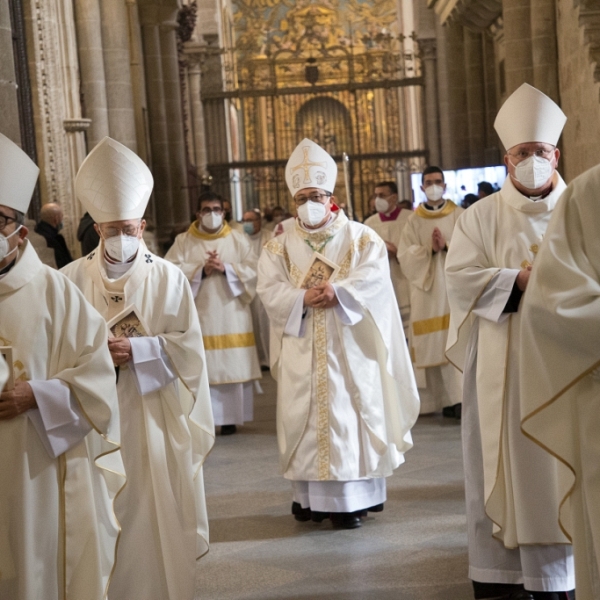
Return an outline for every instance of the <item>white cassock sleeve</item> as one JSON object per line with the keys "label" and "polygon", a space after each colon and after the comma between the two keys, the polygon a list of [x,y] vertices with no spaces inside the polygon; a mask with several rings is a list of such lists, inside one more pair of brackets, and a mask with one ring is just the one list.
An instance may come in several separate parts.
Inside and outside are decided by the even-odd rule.
{"label": "white cassock sleeve", "polygon": [[29,410],[28,415],[34,426],[46,450],[51,457],[55,458],[61,455],[81,442],[86,435],[92,430],[92,426],[84,416],[77,401],[66,383],[58,379],[53,379],[45,381],[33,380],[28,382],[31,387],[39,409]]}
{"label": "white cassock sleeve", "polygon": [[306,310],[303,304],[304,300],[305,290],[298,290],[297,296],[284,328],[284,333],[296,337],[303,337],[305,333],[305,318],[308,308]]}
{"label": "white cassock sleeve", "polygon": [[502,313],[505,307],[513,289],[516,278],[520,271],[517,269],[501,269],[492,278],[485,288],[473,309],[473,313],[479,317],[497,323],[501,323],[509,317],[509,313]]}
{"label": "white cassock sleeve", "polygon": [[151,337],[131,338],[132,358],[128,363],[134,377],[138,391],[142,396],[155,391],[167,385],[177,379],[177,375],[168,356],[164,350],[159,336]]}
{"label": "white cassock sleeve", "polygon": [[[227,263],[225,265],[225,274],[228,285],[233,297],[238,297],[244,293],[244,286],[231,264]],[[203,268],[198,268],[191,280],[190,285],[194,297],[195,299],[201,287],[203,280]]]}

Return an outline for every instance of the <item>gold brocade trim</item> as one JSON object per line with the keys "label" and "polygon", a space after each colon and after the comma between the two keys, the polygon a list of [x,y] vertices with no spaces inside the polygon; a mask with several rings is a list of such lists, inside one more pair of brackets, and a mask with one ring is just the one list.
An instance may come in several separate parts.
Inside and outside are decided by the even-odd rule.
{"label": "gold brocade trim", "polygon": [[326,316],[325,309],[315,308],[313,313],[314,340],[316,355],[316,389],[317,411],[317,446],[318,480],[328,480],[330,473],[330,446],[328,387],[327,349]]}
{"label": "gold brocade trim", "polygon": [[445,330],[449,329],[450,318],[450,314],[445,314],[445,315],[413,322],[413,334],[417,336],[419,335],[423,335]]}
{"label": "gold brocade trim", "polygon": [[353,243],[344,257],[340,264],[340,269],[338,273],[337,279],[344,279],[348,276],[355,252],[361,252],[366,248],[369,243],[377,243],[377,238],[370,233],[366,233]]}
{"label": "gold brocade trim", "polygon": [[280,256],[284,256],[284,248],[282,244],[275,238],[273,238],[266,243],[264,247],[265,249],[274,254]]}
{"label": "gold brocade trim", "polygon": [[428,219],[435,219],[444,217],[452,213],[457,207],[451,200],[447,200],[444,208],[438,211],[431,211],[426,209],[423,204],[420,204],[415,212],[417,216]]}
{"label": "gold brocade trim", "polygon": [[208,335],[203,337],[204,346],[205,350],[219,350],[235,348],[251,347],[255,345],[255,338],[253,332],[248,332],[246,333],[216,335]]}
{"label": "gold brocade trim", "polygon": [[199,223],[197,219],[189,226],[188,233],[197,238],[207,241],[214,240],[226,237],[230,234],[232,230],[230,226],[225,222],[222,227],[218,232],[214,233],[209,233],[202,231],[198,228]]}
{"label": "gold brocade trim", "polygon": [[283,248],[283,254],[284,260],[293,284],[296,286],[299,286],[302,280],[303,273],[300,270],[291,260],[288,253],[286,248]]}

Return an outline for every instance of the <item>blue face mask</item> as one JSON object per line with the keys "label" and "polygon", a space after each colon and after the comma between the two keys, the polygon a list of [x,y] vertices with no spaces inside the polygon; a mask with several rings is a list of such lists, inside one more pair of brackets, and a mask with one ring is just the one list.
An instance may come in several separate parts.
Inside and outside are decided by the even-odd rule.
{"label": "blue face mask", "polygon": [[249,235],[253,235],[254,233],[254,224],[250,222],[246,222],[244,223],[243,224],[243,229],[245,233]]}

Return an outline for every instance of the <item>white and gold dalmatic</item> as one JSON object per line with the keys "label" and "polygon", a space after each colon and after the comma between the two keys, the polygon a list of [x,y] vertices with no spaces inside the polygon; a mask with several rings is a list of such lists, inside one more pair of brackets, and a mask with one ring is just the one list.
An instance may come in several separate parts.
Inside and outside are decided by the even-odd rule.
{"label": "white and gold dalmatic", "polygon": [[[113,501],[126,482],[119,449],[119,425],[114,369],[107,346],[106,324],[73,284],[55,270],[43,265],[29,242],[25,241],[19,250],[14,266],[0,277],[0,345],[12,347],[14,381],[28,381],[33,391],[38,407],[9,420],[0,421],[0,600],[56,600],[105,599],[115,560],[120,528],[114,513]],[[0,134],[0,205],[26,213],[39,170],[16,145]]]}
{"label": "white and gold dalmatic", "polygon": [[[256,257],[245,234],[234,230],[225,222],[217,233],[208,233],[202,230],[198,220],[192,224],[187,232],[178,236],[165,258],[178,266],[191,283],[196,309],[201,323],[207,362],[213,412],[216,425],[240,425],[253,419],[253,381],[262,378],[257,355],[250,304],[256,293]],[[225,273],[215,272],[203,278],[203,269],[210,251],[216,251],[226,269]]]}
{"label": "white and gold dalmatic", "polygon": [[[418,415],[418,397],[398,309],[390,279],[386,246],[369,227],[348,220],[340,209],[321,229],[308,231],[297,219],[295,227],[273,239],[266,245],[259,261],[258,291],[271,321],[271,371],[278,383],[277,428],[281,468],[285,477],[294,482],[294,499],[305,508],[329,512],[354,512],[385,501],[385,478],[404,461],[404,453],[412,447],[410,430]],[[291,155],[286,171],[288,186],[293,196],[301,189],[315,187],[332,192],[335,185],[337,167],[328,153],[306,138]],[[298,288],[316,250],[341,268],[333,283],[340,305],[330,309],[303,308],[304,290]]]}
{"label": "white and gold dalmatic", "polygon": [[450,316],[446,289],[445,272],[446,252],[442,251],[434,254],[432,248],[432,232],[437,226],[450,248],[456,222],[463,210],[448,199],[442,205],[434,209],[420,205],[404,227],[398,247],[398,259],[403,272],[410,284],[410,322],[409,341],[421,402],[421,413],[426,414],[460,403],[461,392],[460,375],[446,357],[445,352]]}
{"label": "white and gold dalmatic", "polygon": [[[519,271],[533,264],[553,211],[566,185],[556,170],[553,175],[551,192],[544,198],[532,199],[518,192],[509,176],[500,191],[474,204],[459,218],[446,262],[446,274],[451,312],[447,357],[464,372],[463,433],[469,541],[470,578],[478,581],[525,582],[525,589],[555,591],[574,589],[572,558],[568,539],[558,522],[557,468],[555,459],[521,432],[521,406],[528,402],[520,396],[519,379],[530,377],[528,370],[521,371],[519,361],[521,310],[505,312]],[[495,126],[506,148],[534,140],[556,145],[566,118],[555,102],[525,83],[502,105]]]}
{"label": "white and gold dalmatic", "polygon": [[559,502],[553,518],[573,542],[578,600],[595,600],[600,597],[600,480],[598,476],[600,465],[599,432],[600,418],[600,260],[598,195],[600,190],[600,166],[596,166],[573,181],[567,188],[556,207],[536,260],[523,302],[521,325],[520,369],[526,376],[521,377],[521,410],[523,431],[555,457],[554,463],[559,483]]}
{"label": "white and gold dalmatic", "polygon": [[[151,253],[142,242],[132,262],[114,265],[106,261],[103,240],[96,250],[64,268],[63,272],[73,281],[107,321],[133,306],[149,330],[148,337],[131,338],[133,359],[119,369],[117,386],[124,443],[123,456],[128,482],[116,503],[116,512],[123,528],[118,562],[109,590],[110,600],[192,600],[194,595],[196,560],[208,551],[208,527],[203,484],[202,465],[214,442],[214,428],[210,406],[206,365],[200,328],[188,282],[178,268]],[[143,161],[128,149],[110,138],[105,138],[88,156],[79,170],[75,185],[77,196],[95,221],[99,223],[142,218],[152,189],[152,177]]]}

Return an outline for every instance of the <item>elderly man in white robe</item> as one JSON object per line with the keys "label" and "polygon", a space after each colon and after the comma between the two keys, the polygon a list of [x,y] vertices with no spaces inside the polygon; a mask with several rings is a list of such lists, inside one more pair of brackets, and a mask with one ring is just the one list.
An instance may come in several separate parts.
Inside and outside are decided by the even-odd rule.
{"label": "elderly man in white robe", "polygon": [[598,444],[600,425],[600,346],[598,340],[600,329],[600,245],[597,240],[600,229],[600,166],[596,166],[573,181],[562,195],[556,207],[534,265],[523,301],[521,326],[520,369],[528,375],[521,378],[522,430],[554,456],[560,485],[559,512],[555,516],[573,542],[578,600],[595,600],[600,598],[600,476],[600,452]]}
{"label": "elderly man in white robe", "polygon": [[[291,155],[286,168],[286,182],[296,204],[298,217],[293,228],[267,243],[259,260],[258,290],[271,321],[271,372],[278,382],[277,427],[280,461],[284,477],[292,481],[293,495],[292,513],[298,521],[322,521],[329,516],[335,527],[350,529],[359,527],[368,510],[381,511],[386,498],[385,480],[404,460],[404,453],[412,447],[410,430],[418,416],[418,396],[398,308],[390,278],[386,244],[368,227],[348,220],[343,211],[332,212],[337,166],[328,153],[310,140],[304,139]],[[335,276],[305,290],[312,274],[321,276],[325,273]]]}
{"label": "elderly man in white robe", "polygon": [[495,127],[507,152],[504,159],[509,175],[500,191],[481,200],[469,208],[458,221],[446,263],[451,318],[447,355],[464,372],[463,421],[463,443],[465,464],[469,553],[469,577],[474,581],[475,598],[512,597],[554,600],[565,598],[575,586],[571,545],[556,517],[559,499],[555,460],[521,432],[522,404],[527,400],[520,396],[520,379],[531,375],[519,371],[519,328],[522,320],[520,306],[521,296],[527,285],[540,243],[565,184],[556,170],[560,152],[555,148],[567,117],[549,97],[524,83],[507,100],[497,115]]}
{"label": "elderly man in white robe", "polygon": [[201,331],[188,282],[179,269],[149,251],[142,240],[145,222],[143,217],[153,186],[152,176],[143,161],[129,149],[112,139],[104,138],[92,151],[81,165],[75,181],[75,193],[95,222],[101,242],[95,251],[64,268],[63,272],[73,281],[107,321],[111,332],[108,347],[118,371],[118,391],[123,437],[123,456],[128,482],[115,503],[117,517],[122,526],[118,561],[109,587],[109,598],[133,600],[194,600],[196,560],[208,551],[208,528],[201,467],[214,442],[214,433]]}
{"label": "elderly man in white robe", "polygon": [[442,409],[444,416],[460,418],[462,387],[460,373],[445,357],[445,352],[449,323],[449,310],[444,269],[447,252],[451,242],[456,222],[463,210],[444,196],[446,189],[443,172],[439,167],[431,166],[425,169],[422,175],[422,188],[427,198],[410,217],[403,229],[398,247],[398,258],[402,270],[410,284],[410,302],[411,306],[409,340],[421,402],[420,414],[430,414]]}
{"label": "elderly man in white robe", "polygon": [[119,524],[114,516],[114,499],[126,482],[119,447],[119,424],[114,370],[108,349],[106,324],[73,284],[55,270],[43,265],[26,237],[28,232],[23,223],[40,170],[19,147],[0,133],[0,351],[8,360],[6,376],[0,384],[0,600],[57,600],[104,599],[116,558]]}
{"label": "elderly man in white robe", "polygon": [[253,382],[262,378],[256,348],[250,305],[256,293],[256,256],[246,235],[232,229],[223,218],[223,199],[213,192],[204,192],[199,198],[197,218],[186,233],[180,234],[165,258],[179,267],[191,283],[198,315],[201,323],[206,354],[212,407],[216,426],[221,426],[221,435],[235,434],[237,426],[253,420]]}

